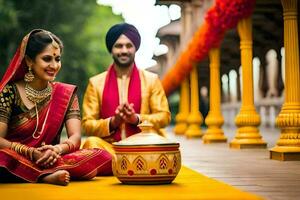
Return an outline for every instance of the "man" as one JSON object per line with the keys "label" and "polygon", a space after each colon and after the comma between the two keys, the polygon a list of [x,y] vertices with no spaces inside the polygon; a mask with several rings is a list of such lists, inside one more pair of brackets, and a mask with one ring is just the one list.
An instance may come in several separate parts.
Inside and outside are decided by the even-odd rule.
{"label": "man", "polygon": [[87,87],[83,102],[83,127],[88,135],[97,137],[88,137],[83,148],[92,147],[107,146],[106,142],[110,143],[121,140],[141,131],[137,126],[140,122],[146,120],[152,123],[157,130],[164,127],[170,123],[170,113],[166,96],[157,75],[147,71],[138,69],[134,61],[136,52],[139,48],[141,39],[138,30],[132,25],[125,23],[121,24],[117,24],[111,27],[106,36],[106,45],[108,50],[111,54],[114,62],[106,71],[91,78]]}

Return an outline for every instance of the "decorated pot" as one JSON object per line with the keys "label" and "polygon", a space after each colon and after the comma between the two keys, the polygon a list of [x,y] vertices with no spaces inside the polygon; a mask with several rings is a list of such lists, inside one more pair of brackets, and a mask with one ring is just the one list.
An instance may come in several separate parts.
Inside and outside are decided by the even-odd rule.
{"label": "decorated pot", "polygon": [[122,183],[129,184],[164,184],[171,183],[177,175],[181,167],[181,155],[179,149],[179,143],[169,141],[168,139],[159,135],[155,132],[152,123],[144,122],[138,126],[143,131],[118,142],[113,143],[114,150],[116,155],[113,160],[113,173]]}

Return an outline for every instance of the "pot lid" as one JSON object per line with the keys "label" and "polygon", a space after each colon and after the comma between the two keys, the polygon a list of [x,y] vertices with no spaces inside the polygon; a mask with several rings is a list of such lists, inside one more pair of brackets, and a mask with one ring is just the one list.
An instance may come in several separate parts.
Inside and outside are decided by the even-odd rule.
{"label": "pot lid", "polygon": [[116,146],[146,146],[151,145],[149,146],[166,145],[174,145],[179,146],[179,143],[171,141],[168,139],[164,137],[157,134],[153,127],[154,127],[153,124],[147,121],[145,121],[138,125],[138,126],[142,131],[141,133],[135,134],[118,142],[114,142],[113,145]]}

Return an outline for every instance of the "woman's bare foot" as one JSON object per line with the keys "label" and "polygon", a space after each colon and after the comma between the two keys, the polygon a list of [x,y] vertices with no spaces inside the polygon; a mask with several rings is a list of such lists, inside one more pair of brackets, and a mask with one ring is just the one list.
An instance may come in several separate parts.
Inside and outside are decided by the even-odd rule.
{"label": "woman's bare foot", "polygon": [[60,185],[64,186],[68,185],[68,184],[70,180],[70,175],[68,171],[64,170],[61,170],[57,171],[44,177],[42,180],[43,182],[51,184]]}

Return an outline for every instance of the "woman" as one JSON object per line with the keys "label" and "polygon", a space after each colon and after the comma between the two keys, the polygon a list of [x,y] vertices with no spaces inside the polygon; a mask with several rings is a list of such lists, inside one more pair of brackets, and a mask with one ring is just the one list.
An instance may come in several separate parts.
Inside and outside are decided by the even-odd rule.
{"label": "woman", "polygon": [[[81,126],[79,105],[75,86],[56,82],[52,82],[55,78],[61,67],[61,55],[63,47],[62,43],[58,37],[47,31],[39,29],[32,31],[24,37],[22,42],[2,79],[0,83],[0,181],[10,181],[14,178],[30,182],[42,182],[60,185],[67,185],[70,179],[91,179],[98,173],[111,173],[111,155],[104,150],[96,149],[87,149],[79,150],[81,134]],[[60,135],[63,125],[65,125],[68,138],[64,141],[60,143]]]}

